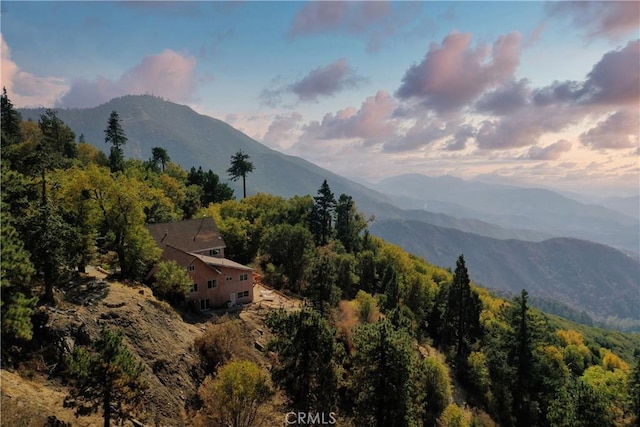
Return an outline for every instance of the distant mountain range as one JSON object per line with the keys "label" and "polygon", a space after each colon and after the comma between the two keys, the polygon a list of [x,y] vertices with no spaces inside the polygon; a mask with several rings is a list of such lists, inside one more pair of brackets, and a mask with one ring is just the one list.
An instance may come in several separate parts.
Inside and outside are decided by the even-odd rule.
{"label": "distant mountain range", "polygon": [[516,293],[523,289],[540,297],[557,300],[575,309],[584,310],[596,319],[604,320],[609,316],[615,316],[619,318],[640,319],[640,265],[637,260],[605,245],[569,238],[554,238],[539,242],[494,239],[456,230],[440,227],[417,221],[395,221],[380,220],[370,225],[371,232],[392,243],[396,244],[436,265],[454,268],[458,255],[463,254],[472,280],[485,287],[501,289]]}
{"label": "distant mountain range", "polygon": [[481,220],[506,228],[526,229],[549,236],[571,237],[590,240],[637,253],[640,252],[640,221],[636,218],[621,212],[632,210],[633,199],[611,199],[608,204],[620,207],[617,211],[603,206],[582,203],[549,190],[516,187],[463,180],[455,177],[430,177],[418,174],[407,174],[383,180],[372,188],[389,195],[399,207],[407,209],[421,209],[441,213],[455,217]]}
{"label": "distant mountain range", "polygon": [[[409,251],[426,257],[428,261],[445,266],[451,265],[461,252],[470,262],[471,277],[488,287],[519,291],[524,286],[533,294],[553,298],[598,315],[640,318],[640,313],[629,304],[640,294],[640,261],[608,247],[574,239],[545,240],[555,236],[582,237],[638,253],[638,220],[617,210],[582,204],[547,190],[532,190],[476,183],[465,190],[462,180],[450,177],[430,178],[418,176],[400,177],[386,180],[373,189],[330,172],[302,159],[277,152],[256,141],[222,121],[197,113],[188,107],[148,95],[119,97],[95,108],[59,110],[59,117],[79,135],[83,134],[86,140],[107,153],[109,148],[104,142],[104,132],[110,112],[117,111],[128,140],[125,149],[125,156],[143,159],[151,158],[151,147],[165,147],[173,161],[188,169],[193,166],[211,169],[225,179],[231,156],[239,150],[247,152],[256,168],[247,178],[247,194],[264,192],[290,197],[294,195],[315,194],[326,178],[336,196],[343,193],[353,196],[360,210],[377,218],[371,225],[372,232],[403,246]],[[44,109],[21,109],[23,119],[38,120]],[[574,272],[577,280],[569,280],[567,272]],[[240,195],[239,183],[230,183]]]}

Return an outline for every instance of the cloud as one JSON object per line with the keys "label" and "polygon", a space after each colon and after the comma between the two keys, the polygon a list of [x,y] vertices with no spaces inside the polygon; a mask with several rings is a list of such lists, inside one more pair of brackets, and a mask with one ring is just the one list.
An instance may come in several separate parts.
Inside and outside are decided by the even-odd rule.
{"label": "cloud", "polygon": [[349,8],[348,2],[338,1],[324,2],[319,1],[308,3],[296,14],[289,30],[289,35],[295,37],[304,34],[325,32],[336,28],[342,23],[346,16]]}
{"label": "cloud", "polygon": [[467,147],[467,143],[475,137],[476,131],[474,127],[468,124],[464,124],[459,126],[451,138],[447,142],[444,149],[448,151],[459,151],[463,150]]}
{"label": "cloud", "polygon": [[334,1],[313,1],[307,3],[296,13],[289,29],[288,34],[292,39],[309,34],[334,33],[341,33],[362,36],[367,39],[367,51],[372,52],[379,51],[384,41],[395,34],[406,25],[409,19],[415,15],[415,8],[422,6],[416,3],[399,4],[386,1],[366,1],[356,2]]}
{"label": "cloud", "polygon": [[529,87],[529,82],[525,78],[518,81],[513,80],[506,83],[494,91],[486,93],[476,103],[475,108],[480,112],[501,116],[513,113],[515,111],[519,110],[527,105],[529,101],[531,91]]}
{"label": "cloud", "polygon": [[606,53],[588,74],[584,82],[569,81],[561,82],[555,82],[551,85],[538,90],[533,95],[533,101],[539,105],[545,105],[561,102],[575,102],[585,105],[606,105],[637,104],[640,93],[640,48],[640,40],[630,41],[624,48]]}
{"label": "cloud", "polygon": [[640,122],[640,111],[637,107],[620,110],[612,114],[584,133],[580,135],[580,140],[582,144],[594,149],[625,149],[637,147],[639,142]]}
{"label": "cloud", "polygon": [[471,102],[483,92],[496,86],[512,77],[519,63],[521,37],[518,32],[499,37],[492,47],[485,45],[476,46],[475,50],[471,48],[472,34],[453,33],[445,37],[441,45],[432,44],[424,58],[420,63],[409,68],[402,79],[402,83],[395,95],[402,99],[419,99],[428,107],[440,112],[455,111]]}
{"label": "cloud", "polygon": [[[640,97],[640,40],[630,41],[622,50],[608,52],[603,57],[593,68],[589,74],[586,84],[590,94],[592,102],[603,104],[637,104]],[[631,2],[639,5],[640,3]]]}
{"label": "cloud", "polygon": [[383,145],[384,152],[404,152],[419,149],[432,144],[437,141],[442,139],[454,133],[458,125],[458,122],[446,122],[440,119],[432,117],[425,117],[416,121],[403,135],[399,135],[391,141],[387,142]]}
{"label": "cloud", "polygon": [[311,71],[303,78],[289,86],[289,90],[297,95],[300,100],[305,101],[311,101],[315,100],[320,96],[330,96],[346,88],[352,88],[358,86],[364,79],[356,74],[343,57],[334,62],[322,67],[318,67]]}
{"label": "cloud", "polygon": [[1,33],[0,36],[0,85],[6,88],[9,96],[13,104],[17,107],[36,107],[45,106],[49,107],[53,106],[55,102],[68,88],[66,81],[64,79],[50,76],[46,77],[41,77],[20,69],[20,68],[11,58],[11,54],[10,49]]}
{"label": "cloud", "polygon": [[274,107],[282,102],[282,98],[285,93],[291,93],[295,94],[298,100],[304,102],[310,102],[315,101],[322,96],[331,96],[343,90],[360,86],[367,79],[358,75],[356,71],[348,64],[347,59],[340,58],[335,61],[324,66],[320,66],[310,71],[308,74],[292,84],[278,86],[278,81],[282,81],[282,76],[271,80],[275,87],[263,89],[260,95],[260,98],[264,104]]}
{"label": "cloud", "polygon": [[59,101],[58,106],[68,108],[83,108],[96,106],[115,97],[128,94],[140,94],[151,93],[177,102],[190,100],[195,90],[197,80],[195,74],[196,61],[194,57],[183,55],[168,48],[159,54],[147,56],[137,65],[125,73],[116,81],[99,76],[93,80],[80,78],[73,81],[69,90]]}
{"label": "cloud", "polygon": [[304,138],[317,139],[359,138],[367,140],[377,140],[394,135],[396,127],[391,117],[395,107],[395,101],[386,91],[378,91],[375,96],[366,98],[359,109],[351,107],[341,110],[334,114],[329,113],[324,116],[321,122],[313,121],[306,125]]}
{"label": "cloud", "polygon": [[296,112],[286,115],[278,115],[276,116],[262,139],[265,144],[275,148],[284,148],[290,141],[292,143],[293,135],[298,128],[298,124],[302,121],[303,116]]}
{"label": "cloud", "polygon": [[640,27],[640,22],[638,18],[640,14],[640,4],[636,1],[589,1],[571,2],[560,1],[547,4],[547,12],[550,16],[561,17],[570,17],[575,27],[587,30],[586,36],[590,38],[603,37],[614,40],[631,33]]}
{"label": "cloud", "polygon": [[564,152],[570,151],[572,144],[569,140],[562,139],[548,146],[544,147],[534,146],[530,147],[527,153],[522,157],[523,159],[538,160],[558,160]]}

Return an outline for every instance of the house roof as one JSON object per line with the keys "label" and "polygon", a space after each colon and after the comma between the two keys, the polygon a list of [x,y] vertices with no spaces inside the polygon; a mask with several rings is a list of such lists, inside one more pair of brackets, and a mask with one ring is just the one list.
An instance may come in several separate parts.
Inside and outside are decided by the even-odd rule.
{"label": "house roof", "polygon": [[199,259],[209,265],[215,267],[225,267],[237,269],[241,270],[252,271],[253,269],[249,267],[230,260],[225,258],[220,258],[202,255],[193,253],[188,253],[191,255]]}
{"label": "house roof", "polygon": [[213,219],[209,217],[165,223],[150,224],[146,227],[158,245],[164,249],[168,244],[185,252],[193,252],[207,249],[222,248],[226,246],[221,236]]}

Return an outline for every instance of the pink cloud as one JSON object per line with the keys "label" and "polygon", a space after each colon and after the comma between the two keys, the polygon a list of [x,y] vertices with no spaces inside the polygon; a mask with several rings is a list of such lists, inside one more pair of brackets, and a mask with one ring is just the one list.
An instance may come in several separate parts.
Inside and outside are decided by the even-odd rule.
{"label": "pink cloud", "polygon": [[640,109],[637,107],[620,110],[610,115],[604,120],[600,121],[597,125],[581,135],[580,138],[581,143],[593,149],[625,149],[637,147],[639,143],[640,123]]}
{"label": "pink cloud", "polygon": [[151,93],[177,102],[191,100],[196,84],[195,70],[196,62],[195,57],[182,55],[172,50],[167,49],[157,55],[147,56],[137,65],[125,73],[119,80],[115,81],[99,76],[95,80],[77,79],[73,81],[70,90],[59,100],[59,106],[76,108],[93,107],[120,95]]}
{"label": "pink cloud", "polygon": [[485,91],[512,77],[519,63],[521,37],[518,32],[499,37],[492,47],[484,45],[471,49],[472,34],[452,33],[444,39],[441,45],[432,44],[422,62],[409,68],[402,79],[402,83],[396,94],[401,99],[416,98],[423,101],[426,106],[440,112],[454,111],[468,104]]}
{"label": "pink cloud", "polygon": [[547,4],[548,12],[551,16],[564,17],[570,17],[576,27],[587,30],[587,36],[591,38],[599,36],[615,40],[636,30],[640,27],[640,4],[636,1],[560,1]]}
{"label": "pink cloud", "polygon": [[307,3],[295,16],[289,31],[289,34],[294,37],[302,34],[322,32],[334,29],[339,26],[347,14],[349,5],[348,2],[338,1],[317,1]]}
{"label": "pink cloud", "polygon": [[[440,119],[436,118],[425,117],[417,120],[407,131],[404,135],[399,136],[388,142],[384,143],[383,148],[384,152],[399,152],[415,150],[429,145],[439,140],[450,136],[455,133],[460,124],[458,121],[446,122]],[[460,143],[465,143],[465,140]]]}
{"label": "pink cloud", "polygon": [[545,147],[534,146],[530,147],[528,151],[522,158],[526,159],[535,160],[558,160],[562,154],[570,150],[573,144],[570,141],[562,139]]}
{"label": "pink cloud", "polygon": [[608,104],[637,104],[640,97],[640,39],[628,43],[622,50],[608,52],[603,57],[593,68],[589,74],[586,86],[593,92],[592,97],[593,102]]}
{"label": "pink cloud", "polygon": [[303,116],[296,112],[286,115],[280,115],[276,116],[262,139],[264,143],[272,147],[279,148],[283,148],[286,144],[284,143],[292,140],[292,134],[297,130],[298,124],[302,121]]}
{"label": "pink cloud", "polygon": [[305,126],[305,134],[304,138],[321,139],[359,138],[368,140],[389,137],[395,133],[396,127],[391,118],[395,105],[393,98],[386,91],[378,91],[376,95],[366,99],[358,110],[352,107],[341,110],[334,114],[329,113],[324,116],[322,122],[314,121]]}
{"label": "pink cloud", "polygon": [[339,32],[361,36],[368,38],[367,50],[371,52],[379,50],[384,40],[401,30],[409,17],[413,16],[416,7],[422,7],[418,3],[410,2],[400,4],[382,0],[380,1],[361,1],[355,2],[333,1],[312,1],[305,4],[296,14],[289,29],[289,36],[293,38],[308,34],[315,34],[329,32]]}
{"label": "pink cloud", "polygon": [[289,86],[289,90],[296,94],[300,100],[305,101],[315,100],[320,96],[330,96],[346,88],[358,86],[364,79],[356,74],[343,57],[334,62],[322,67],[317,67],[300,80]]}
{"label": "pink cloud", "polygon": [[343,90],[350,88],[355,88],[367,80],[366,78],[359,76],[355,70],[349,65],[346,59],[340,58],[333,62],[324,66],[320,66],[312,70],[306,75],[297,81],[291,84],[278,86],[277,82],[283,79],[280,77],[273,79],[275,87],[263,89],[260,98],[265,104],[273,107],[281,103],[283,94],[288,93],[294,93],[299,100],[304,102],[315,101],[322,96],[331,96]]}
{"label": "pink cloud", "polygon": [[56,100],[69,88],[64,79],[50,76],[46,77],[37,76],[21,69],[11,58],[10,48],[1,33],[0,35],[0,86],[5,87],[12,102],[17,107],[39,107],[43,106],[50,107],[54,105]]}

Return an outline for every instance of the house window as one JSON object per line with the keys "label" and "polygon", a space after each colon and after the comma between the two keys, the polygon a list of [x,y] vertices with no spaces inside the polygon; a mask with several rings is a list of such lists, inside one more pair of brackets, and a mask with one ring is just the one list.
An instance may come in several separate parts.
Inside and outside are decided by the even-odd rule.
{"label": "house window", "polygon": [[226,281],[229,281],[233,280],[233,277],[229,275],[226,277]]}
{"label": "house window", "polygon": [[241,274],[239,278],[240,281],[244,281],[248,280],[248,274]]}
{"label": "house window", "polygon": [[209,255],[212,256],[219,255],[220,253],[220,249],[212,249],[210,250],[209,251]]}
{"label": "house window", "polygon": [[188,271],[191,272],[195,271],[195,265],[189,265],[188,267]]}
{"label": "house window", "polygon": [[200,302],[200,309],[202,310],[206,310],[210,308],[210,300],[208,299],[201,299]]}
{"label": "house window", "polygon": [[237,295],[238,298],[248,297],[249,295],[249,291],[244,291],[242,292],[238,292]]}
{"label": "house window", "polygon": [[197,292],[198,290],[198,285],[197,283],[193,283],[191,287],[191,292]]}
{"label": "house window", "polygon": [[217,287],[217,280],[215,279],[211,279],[207,281],[207,285],[209,289],[211,289]]}

